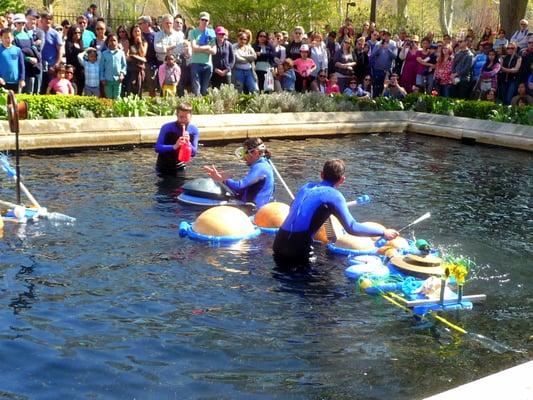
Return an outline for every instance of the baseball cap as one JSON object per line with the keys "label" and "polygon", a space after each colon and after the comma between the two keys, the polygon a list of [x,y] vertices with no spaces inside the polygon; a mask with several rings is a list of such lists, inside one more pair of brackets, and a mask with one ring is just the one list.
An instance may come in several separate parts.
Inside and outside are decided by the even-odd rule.
{"label": "baseball cap", "polygon": [[31,8],[26,11],[26,16],[29,16],[35,18],[39,18],[39,14],[35,9]]}
{"label": "baseball cap", "polygon": [[309,52],[309,46],[306,44],[302,44],[300,47],[300,52],[304,51]]}
{"label": "baseball cap", "polygon": [[210,20],[210,16],[209,13],[205,12],[201,12],[199,16],[200,19],[205,19]]}
{"label": "baseball cap", "polygon": [[140,18],[139,16],[138,22],[142,22],[150,24],[152,24],[152,20],[150,16],[141,16]]}
{"label": "baseball cap", "polygon": [[222,26],[218,26],[215,28],[215,32],[218,36],[218,34],[225,34],[226,32],[224,27]]}
{"label": "baseball cap", "polygon": [[16,23],[26,23],[26,19],[23,13],[18,13],[13,16],[13,21],[11,21],[15,24]]}

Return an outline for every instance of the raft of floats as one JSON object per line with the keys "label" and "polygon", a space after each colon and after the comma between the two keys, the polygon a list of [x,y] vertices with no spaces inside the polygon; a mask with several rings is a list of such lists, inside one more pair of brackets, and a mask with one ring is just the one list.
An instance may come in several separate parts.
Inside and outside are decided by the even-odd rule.
{"label": "raft of floats", "polygon": [[[457,310],[472,310],[473,303],[486,300],[486,295],[464,295],[463,290],[470,262],[462,258],[441,257],[438,250],[433,248],[424,240],[408,240],[402,237],[389,241],[379,237],[358,237],[344,233],[332,243],[328,242],[325,226],[315,234],[315,240],[326,244],[330,252],[344,257],[346,262],[345,275],[354,281],[362,292],[372,296],[379,296],[414,315],[421,317],[431,312]],[[211,208],[202,212],[193,223],[181,221],[179,225],[179,236],[196,240],[205,241],[218,245],[234,243],[241,240],[253,239],[261,234],[275,234],[288,214],[289,206],[283,203],[273,202],[262,207],[250,218],[240,207],[250,210],[249,205],[233,199],[231,191],[224,187],[217,189],[217,185],[201,177],[200,182],[194,180],[184,186],[178,200],[185,204]],[[382,227],[379,223],[365,222],[364,224]],[[364,196],[365,201],[359,203],[369,202],[368,196]],[[203,191],[208,186],[207,194]]]}

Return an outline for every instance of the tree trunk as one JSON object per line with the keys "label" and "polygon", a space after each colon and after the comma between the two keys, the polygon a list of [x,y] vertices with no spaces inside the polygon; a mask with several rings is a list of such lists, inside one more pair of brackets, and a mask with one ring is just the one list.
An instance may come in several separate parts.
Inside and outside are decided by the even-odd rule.
{"label": "tree trunk", "polygon": [[451,35],[452,30],[453,12],[454,14],[453,0],[440,0],[439,5],[439,20],[442,34]]}
{"label": "tree trunk", "polygon": [[529,0],[500,0],[500,4],[499,8],[500,12],[500,25],[506,32],[508,38],[512,36],[515,31],[519,29],[519,21],[525,17],[528,1]]}
{"label": "tree trunk", "polygon": [[53,0],[43,0],[43,5],[48,13],[51,14],[53,14]]}
{"label": "tree trunk", "polygon": [[407,0],[397,0],[397,17],[404,21],[407,19]]}
{"label": "tree trunk", "polygon": [[178,6],[177,1],[173,0],[163,0],[163,2],[170,15],[175,16],[178,12]]}
{"label": "tree trunk", "polygon": [[371,0],[370,18],[370,22],[376,22],[377,24],[376,17],[376,12],[377,4],[377,0]]}

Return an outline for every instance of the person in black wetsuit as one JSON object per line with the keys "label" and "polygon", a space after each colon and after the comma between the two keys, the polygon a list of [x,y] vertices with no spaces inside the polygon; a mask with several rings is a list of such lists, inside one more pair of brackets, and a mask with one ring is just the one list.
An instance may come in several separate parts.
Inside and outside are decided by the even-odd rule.
{"label": "person in black wetsuit", "polygon": [[186,164],[178,160],[178,154],[181,146],[187,143],[191,145],[191,156],[194,157],[198,152],[199,132],[197,127],[190,123],[192,115],[192,106],[186,103],[181,103],[177,110],[177,121],[164,124],[161,128],[158,139],[155,146],[155,150],[158,154],[156,166],[157,171],[163,175],[175,175],[177,171],[182,171]]}
{"label": "person in black wetsuit", "polygon": [[301,187],[291,205],[289,214],[276,235],[273,246],[274,256],[276,262],[283,265],[298,264],[308,264],[313,254],[312,250],[313,236],[331,215],[336,216],[348,234],[362,236],[382,236],[389,240],[398,236],[398,232],[393,229],[382,229],[366,226],[358,223],[349,212],[345,198],[337,189],[345,180],[345,163],[337,158],[326,162],[321,173],[322,183],[310,182]]}

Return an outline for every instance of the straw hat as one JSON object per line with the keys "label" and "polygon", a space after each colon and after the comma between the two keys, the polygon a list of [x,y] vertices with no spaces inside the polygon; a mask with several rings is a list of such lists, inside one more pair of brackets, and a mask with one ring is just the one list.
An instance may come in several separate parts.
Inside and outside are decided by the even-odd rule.
{"label": "straw hat", "polygon": [[393,257],[390,261],[397,269],[406,274],[418,277],[425,278],[432,276],[439,276],[444,275],[444,268],[442,265],[442,259],[433,255],[421,256],[411,254],[400,256]]}

